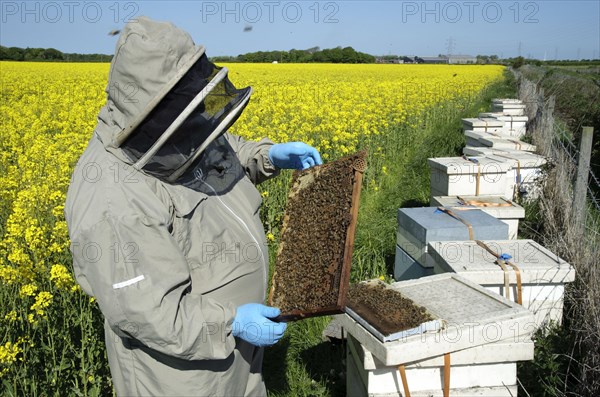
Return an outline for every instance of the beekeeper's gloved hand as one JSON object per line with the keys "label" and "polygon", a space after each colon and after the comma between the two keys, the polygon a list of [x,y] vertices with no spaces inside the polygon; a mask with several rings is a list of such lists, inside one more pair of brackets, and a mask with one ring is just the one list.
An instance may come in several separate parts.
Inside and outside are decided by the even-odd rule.
{"label": "beekeeper's gloved hand", "polygon": [[287,142],[289,143],[274,144],[269,150],[269,159],[277,168],[296,169],[306,169],[316,165],[321,165],[322,161],[319,152],[313,147],[302,142]]}
{"label": "beekeeper's gloved hand", "polygon": [[277,317],[280,313],[280,309],[256,303],[249,303],[238,307],[232,326],[232,331],[233,335],[242,339],[253,345],[261,347],[273,345],[278,342],[283,335],[287,326],[287,323],[279,323],[271,321],[270,318]]}

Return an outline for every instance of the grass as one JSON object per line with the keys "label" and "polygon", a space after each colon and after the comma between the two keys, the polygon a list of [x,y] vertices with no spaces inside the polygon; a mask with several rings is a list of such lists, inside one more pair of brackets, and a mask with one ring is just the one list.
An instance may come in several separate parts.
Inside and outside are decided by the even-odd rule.
{"label": "grass", "polygon": [[[413,122],[418,127],[408,127],[411,123],[393,128],[361,145],[369,151],[369,168],[366,174],[361,199],[351,277],[353,282],[383,276],[387,278],[392,274],[395,251],[396,213],[400,207],[428,206],[429,200],[429,169],[427,163],[427,158],[459,155],[464,145],[461,118],[476,116],[479,112],[489,110],[492,98],[515,96],[515,80],[507,73],[506,79],[490,86],[477,97],[446,104],[430,109]],[[321,334],[331,319],[323,317],[290,323],[282,341],[275,346],[267,349],[265,354],[264,375],[269,394],[273,396],[345,396],[345,347],[343,343],[323,342]],[[263,216],[266,222],[277,219],[275,215],[283,213],[286,197],[269,197]],[[272,183],[289,183],[289,178],[279,178]],[[275,247],[271,247],[271,255],[274,260]],[[271,223],[271,228],[276,228],[276,223]]]}

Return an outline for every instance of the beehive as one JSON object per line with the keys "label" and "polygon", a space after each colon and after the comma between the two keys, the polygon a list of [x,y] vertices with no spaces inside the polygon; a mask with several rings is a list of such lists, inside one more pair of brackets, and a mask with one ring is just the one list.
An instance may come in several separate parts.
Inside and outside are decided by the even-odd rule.
{"label": "beehive", "polygon": [[[474,239],[508,239],[508,225],[492,216],[480,210],[462,211],[458,214],[448,214],[435,207],[423,207],[421,208],[403,208],[398,210],[397,217],[398,222],[397,245],[407,254],[423,267],[431,269],[434,265],[432,258],[427,254],[427,246],[430,241],[459,240],[468,240],[472,237],[469,228],[464,222],[469,223]],[[396,269],[395,273],[403,273],[405,269]],[[458,219],[452,215],[458,215],[463,221]]]}
{"label": "beehive", "polygon": [[541,169],[547,162],[546,158],[535,153],[516,151],[511,151],[507,152],[496,152],[486,157],[510,162],[511,167],[508,173],[509,180],[507,186],[506,196],[511,198],[518,194],[530,196],[539,190],[541,186]]}
{"label": "beehive", "polygon": [[528,121],[528,116],[520,116],[507,114],[496,112],[487,112],[478,114],[480,118],[493,118],[503,122],[504,123],[502,131],[501,130],[502,134],[510,136],[519,139],[526,134],[526,125]]}
{"label": "beehive", "polygon": [[463,131],[471,130],[476,132],[501,133],[504,129],[504,122],[500,120],[493,118],[462,118],[463,127]]}
{"label": "beehive", "polygon": [[[457,351],[450,354],[450,395],[488,396],[510,396],[509,391],[516,395],[516,362],[531,360],[534,355],[534,344],[529,337],[524,336],[515,340],[505,340]],[[384,364],[364,346],[351,335],[347,336],[347,387],[348,395],[357,396],[385,396],[402,395],[404,385],[397,366],[388,366]],[[411,395],[442,395],[444,363],[443,355],[410,363],[405,366],[407,384]]]}
{"label": "beehive", "polygon": [[525,104],[521,101],[517,99],[493,99],[492,102],[492,109],[491,107],[492,112],[498,112],[510,115],[521,116],[519,115],[524,115],[525,109]]}
{"label": "beehive", "polygon": [[[561,323],[565,284],[574,281],[575,271],[571,265],[533,240],[509,240],[507,241],[443,241],[429,243],[428,253],[434,258],[434,273],[439,274],[449,272],[458,274],[496,293],[516,302],[520,299],[523,306],[535,314],[535,325],[538,327],[551,320]],[[496,255],[507,254],[511,257],[505,265],[506,271],[499,265]],[[519,269],[512,268],[514,264]],[[521,286],[517,285],[520,280]]]}
{"label": "beehive", "polygon": [[349,275],[357,216],[362,175],[366,167],[366,153],[361,152],[330,163],[294,173],[288,198],[268,303],[281,309],[280,321],[294,320],[312,316],[339,313],[343,310],[349,281]]}
{"label": "beehive", "polygon": [[479,209],[484,212],[495,217],[508,225],[508,238],[512,240],[517,238],[519,220],[525,218],[525,212],[524,208],[503,196],[436,196],[431,198],[431,205],[437,207],[446,207],[456,211],[461,211]]}
{"label": "beehive", "polygon": [[436,331],[425,332],[404,337],[398,340],[383,342],[351,316],[345,313],[335,317],[343,328],[357,340],[386,366],[410,363],[436,357],[440,355],[504,340],[528,340],[533,331],[530,326],[533,321],[533,314],[523,307],[500,296],[455,273],[446,273],[426,277],[416,280],[399,281],[386,286],[397,291],[418,305],[423,307],[436,318],[441,320],[444,326]]}
{"label": "beehive", "polygon": [[507,173],[511,166],[509,160],[501,160],[497,158],[479,157],[464,157],[429,158],[428,161],[430,168],[430,178],[431,196],[479,195],[504,195],[507,190]]}

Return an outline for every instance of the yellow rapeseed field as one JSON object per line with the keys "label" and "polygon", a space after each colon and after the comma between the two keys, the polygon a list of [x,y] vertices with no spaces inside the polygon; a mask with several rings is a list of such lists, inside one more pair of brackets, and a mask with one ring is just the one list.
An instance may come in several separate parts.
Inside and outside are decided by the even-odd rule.
{"label": "yellow rapeseed field", "polygon": [[[95,303],[81,292],[72,276],[67,229],[63,213],[66,192],[74,165],[92,135],[98,111],[104,103],[109,64],[26,63],[1,62],[0,67],[0,225],[0,321],[2,332],[0,343],[0,378],[18,390],[42,387],[76,390],[103,390],[100,382],[108,383],[100,347],[92,348],[103,341],[97,324],[91,321]],[[236,86],[252,85],[256,93],[232,131],[252,140],[267,136],[277,142],[300,140],[316,146],[327,160],[365,147],[371,137],[386,133],[392,125],[418,123],[418,115],[426,109],[477,94],[486,84],[501,78],[503,68],[497,66],[398,65],[263,64],[229,64],[230,78]]]}

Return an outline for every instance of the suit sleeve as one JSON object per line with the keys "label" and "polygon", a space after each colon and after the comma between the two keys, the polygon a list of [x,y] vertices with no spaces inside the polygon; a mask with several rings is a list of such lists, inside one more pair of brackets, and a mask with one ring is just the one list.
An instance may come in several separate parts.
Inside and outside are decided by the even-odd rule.
{"label": "suit sleeve", "polygon": [[86,230],[80,231],[72,246],[75,271],[91,289],[112,329],[119,335],[133,338],[147,346],[162,353],[188,360],[207,359],[224,359],[233,352],[236,343],[231,331],[235,310],[232,304],[223,304],[202,296],[190,294],[191,278],[187,262],[165,224],[143,215],[132,215],[118,218],[105,218]]}
{"label": "suit sleeve", "polygon": [[254,184],[258,184],[267,179],[277,176],[280,170],[274,166],[269,159],[268,154],[270,147],[274,144],[271,140],[264,138],[257,142],[245,140],[239,136],[225,133],[225,137],[236,153],[244,169],[246,174]]}

